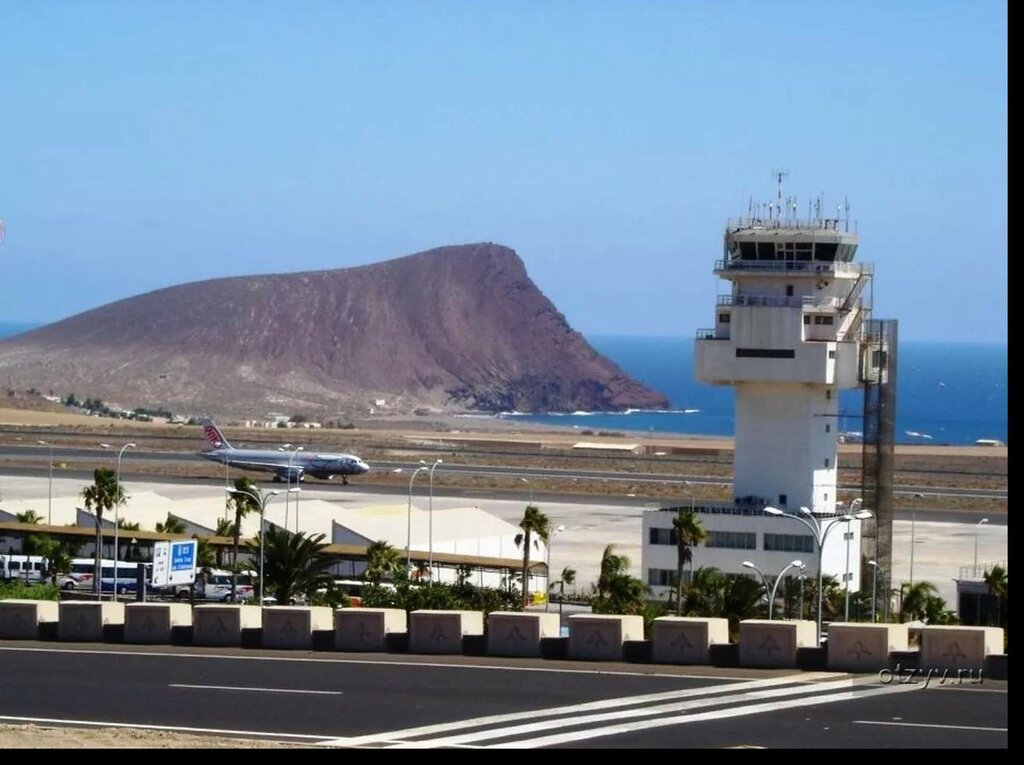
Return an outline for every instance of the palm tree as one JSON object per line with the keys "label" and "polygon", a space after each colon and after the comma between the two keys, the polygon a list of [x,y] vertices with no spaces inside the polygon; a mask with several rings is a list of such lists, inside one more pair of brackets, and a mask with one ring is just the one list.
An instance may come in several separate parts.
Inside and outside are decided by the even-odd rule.
{"label": "palm tree", "polygon": [[647,590],[641,580],[627,574],[630,562],[627,556],[614,553],[614,545],[607,545],[602,555],[601,570],[597,585],[598,597],[591,606],[595,613],[637,614],[642,611]]}
{"label": "palm tree", "polygon": [[1007,596],[1008,588],[1007,568],[996,564],[990,571],[986,570],[983,577],[984,582],[988,587],[990,598],[990,620],[994,626],[1001,626],[1002,620],[1002,612],[1001,608],[1002,600]]}
{"label": "palm tree", "polygon": [[416,567],[413,573],[413,577],[416,581],[420,582],[425,579],[429,579],[431,575],[431,571],[430,568],[425,561],[416,562]]}
{"label": "palm tree", "polygon": [[904,622],[912,619],[923,620],[927,617],[929,600],[937,596],[937,589],[931,582],[921,581],[907,587],[903,592],[900,610],[900,621]]}
{"label": "palm tree", "polygon": [[676,518],[673,519],[673,528],[676,537],[677,551],[677,616],[682,616],[683,571],[686,563],[690,563],[692,572],[692,548],[706,541],[708,535],[704,529],[697,514],[691,509],[686,510],[680,509]]}
{"label": "palm tree", "polygon": [[238,565],[238,556],[240,541],[241,518],[251,512],[260,513],[260,505],[257,499],[259,493],[257,485],[249,477],[240,477],[234,481],[235,490],[230,493],[230,502],[234,509],[235,519],[233,526],[233,547],[231,601],[235,602],[236,598]]}
{"label": "palm tree", "polygon": [[155,526],[156,532],[170,534],[184,534],[186,531],[186,525],[184,521],[175,517],[169,512],[164,523],[157,522]]}
{"label": "palm tree", "polygon": [[101,578],[102,520],[103,512],[111,510],[117,505],[123,505],[126,501],[126,497],[114,471],[108,468],[97,468],[94,472],[94,483],[83,490],[82,495],[86,509],[94,511],[96,534],[94,589],[98,594],[101,582]]}
{"label": "palm tree", "polygon": [[609,544],[603,551],[597,587],[599,597],[604,598],[608,597],[616,579],[626,574],[631,561],[627,556],[614,554],[614,544]]}
{"label": "palm tree", "polygon": [[365,579],[375,585],[379,585],[384,579],[392,579],[402,567],[402,559],[398,551],[386,541],[379,540],[367,546],[367,562],[364,574]]}
{"label": "palm tree", "polygon": [[715,567],[707,567],[703,566],[692,572],[691,581],[686,590],[684,610],[687,615],[703,617],[721,615],[723,608],[723,600],[726,581],[720,570]]}
{"label": "palm tree", "polygon": [[529,605],[530,600],[528,583],[529,555],[531,539],[535,548],[539,549],[539,541],[543,541],[547,545],[549,540],[550,530],[550,520],[535,505],[529,505],[525,508],[525,512],[519,526],[524,532],[515,536],[515,543],[518,548],[521,544],[523,548],[523,564],[522,569],[523,587],[522,591],[524,608]]}
{"label": "palm tree", "polygon": [[761,582],[750,576],[742,575],[726,576],[722,594],[722,610],[721,615],[729,619],[731,630],[737,629],[740,621],[757,617],[760,610],[764,592]]}
{"label": "palm tree", "polygon": [[15,521],[19,523],[38,524],[44,519],[34,510],[30,509],[21,513],[15,513]]}
{"label": "palm tree", "polygon": [[[301,533],[294,533],[272,526],[266,532],[264,540],[264,587],[282,604],[291,603],[298,594],[311,598],[318,589],[329,587],[333,580],[329,570],[334,562],[324,551],[328,546],[322,533],[311,536]],[[248,543],[248,550],[258,559],[259,553],[259,540]]]}
{"label": "palm tree", "polygon": [[219,564],[218,556],[219,554],[219,547],[216,552],[207,539],[201,538],[197,535],[193,535],[193,538],[197,540],[196,562],[197,568],[208,572]]}

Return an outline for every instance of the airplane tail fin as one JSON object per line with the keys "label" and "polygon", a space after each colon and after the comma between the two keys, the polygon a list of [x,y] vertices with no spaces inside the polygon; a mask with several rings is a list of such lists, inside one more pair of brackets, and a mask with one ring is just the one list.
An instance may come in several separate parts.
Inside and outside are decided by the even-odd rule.
{"label": "airplane tail fin", "polygon": [[203,435],[212,448],[217,449],[231,449],[233,448],[221,432],[212,419],[206,419],[203,423]]}

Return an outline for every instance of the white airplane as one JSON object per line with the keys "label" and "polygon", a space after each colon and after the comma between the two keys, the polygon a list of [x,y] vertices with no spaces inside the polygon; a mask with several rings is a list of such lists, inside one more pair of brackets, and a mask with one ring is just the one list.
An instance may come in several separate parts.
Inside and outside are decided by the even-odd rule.
{"label": "white airplane", "polygon": [[369,466],[357,456],[351,454],[329,453],[284,453],[274,450],[237,449],[232,447],[212,420],[208,419],[203,422],[203,435],[210,446],[199,453],[203,457],[212,461],[243,469],[269,471],[274,473],[274,481],[302,481],[306,475],[324,479],[342,476],[342,484],[348,484],[347,476],[365,474],[370,470]]}

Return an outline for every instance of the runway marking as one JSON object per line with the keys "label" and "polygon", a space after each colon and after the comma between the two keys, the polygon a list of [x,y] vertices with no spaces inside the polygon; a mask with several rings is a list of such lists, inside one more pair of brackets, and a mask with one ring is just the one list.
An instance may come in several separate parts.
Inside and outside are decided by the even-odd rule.
{"label": "runway marking", "polygon": [[[738,681],[744,679],[726,675],[696,675],[616,670],[507,666],[499,665],[414,661],[380,660],[296,657],[284,656],[259,656],[224,654],[181,653],[144,651],[129,651],[65,648],[34,648],[15,646],[0,646],[0,651],[58,653],[169,658],[210,659],[331,664],[349,664],[456,669],[475,669],[507,671],[640,677],[648,677],[693,680]],[[808,673],[801,673],[798,677],[806,677]]]}
{"label": "runway marking", "polygon": [[101,721],[74,719],[0,715],[0,721],[4,721],[28,723],[46,723],[51,724],[153,730],[192,733],[237,735],[242,736],[252,736],[262,738],[283,738],[315,741],[325,739],[324,735],[301,734],[293,733],[181,726],[150,724],[141,724],[110,721]]}
{"label": "runway marking", "polygon": [[[808,673],[804,674],[737,682],[711,687],[693,688],[585,702],[537,710],[527,710],[481,717],[352,737],[339,738],[321,742],[325,745],[346,745],[355,746],[371,743],[379,743],[383,740],[399,742],[409,738],[445,733],[507,722],[516,722],[526,719],[534,721],[541,717],[554,717],[662,701],[713,696],[717,694],[731,694],[776,686],[800,684],[804,686],[803,691],[812,692],[817,685],[812,681],[822,678],[836,676],[828,673]],[[843,682],[848,683],[852,681],[847,678]]]}
{"label": "runway marking", "polygon": [[343,695],[340,691],[309,690],[301,689],[285,689],[254,687],[243,687],[212,685],[169,684],[169,688],[207,690],[216,690],[281,693],[322,695]]}
{"label": "runway marking", "polygon": [[854,724],[906,727],[916,727],[971,731],[1007,732],[1009,728],[975,726],[964,726],[941,724],[915,723],[903,722],[881,721],[853,720]]}
{"label": "runway marking", "polygon": [[[532,719],[530,723],[500,728],[493,728],[445,738],[435,738],[422,741],[408,741],[394,744],[391,748],[402,748],[443,747],[451,745],[463,745],[481,741],[555,730],[620,720],[628,720],[723,705],[842,689],[846,692],[838,695],[844,698],[855,698],[855,681],[846,679],[808,686],[796,686],[732,693],[728,687],[719,689],[725,694],[711,699],[701,698],[654,706],[645,706],[633,709],[619,709],[609,712],[587,715],[576,715],[555,720],[536,721],[537,714],[522,714],[519,719]],[[728,708],[720,711],[726,717]],[[386,737],[400,738],[389,734],[382,734]],[[713,717],[716,712],[705,712]],[[830,699],[835,695],[819,697]]]}

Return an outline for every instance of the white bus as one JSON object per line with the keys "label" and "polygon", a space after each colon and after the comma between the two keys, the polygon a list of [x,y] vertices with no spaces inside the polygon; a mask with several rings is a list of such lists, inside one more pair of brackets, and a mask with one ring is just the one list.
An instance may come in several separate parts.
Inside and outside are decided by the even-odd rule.
{"label": "white bus", "polygon": [[47,561],[45,557],[19,554],[0,554],[0,580],[20,580],[30,583],[38,583],[45,580],[47,569]]}

